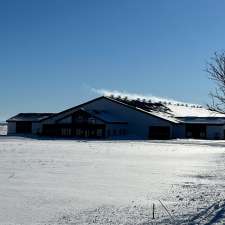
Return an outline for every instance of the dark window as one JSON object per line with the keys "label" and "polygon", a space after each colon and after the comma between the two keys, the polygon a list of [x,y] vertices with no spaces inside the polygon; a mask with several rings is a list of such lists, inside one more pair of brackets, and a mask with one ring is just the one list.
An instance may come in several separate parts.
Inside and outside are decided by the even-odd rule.
{"label": "dark window", "polygon": [[186,127],[186,137],[189,138],[201,139],[205,139],[206,137],[206,125],[196,124],[187,124]]}
{"label": "dark window", "polygon": [[61,135],[64,136],[71,136],[72,135],[71,128],[62,128],[61,131]]}
{"label": "dark window", "polygon": [[170,139],[170,127],[166,126],[150,126],[149,129],[149,138],[152,139]]}

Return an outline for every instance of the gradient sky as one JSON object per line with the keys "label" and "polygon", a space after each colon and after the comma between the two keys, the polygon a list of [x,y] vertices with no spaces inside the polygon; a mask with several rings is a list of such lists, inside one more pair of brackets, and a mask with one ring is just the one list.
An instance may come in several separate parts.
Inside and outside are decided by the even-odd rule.
{"label": "gradient sky", "polygon": [[0,120],[3,120],[19,112],[57,112],[97,96],[93,89],[115,90],[166,97],[188,102],[204,104],[210,101],[207,93],[215,87],[212,81],[208,80],[207,75],[204,71],[206,61],[211,57],[214,51],[225,49],[225,1],[217,0],[89,0],[0,0]]}

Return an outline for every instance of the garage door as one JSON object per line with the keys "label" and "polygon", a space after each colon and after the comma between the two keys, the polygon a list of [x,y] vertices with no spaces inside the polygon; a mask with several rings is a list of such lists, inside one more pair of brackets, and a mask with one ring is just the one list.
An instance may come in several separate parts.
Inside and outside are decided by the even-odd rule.
{"label": "garage door", "polygon": [[150,126],[149,129],[149,139],[157,139],[161,140],[166,139],[170,139],[170,127],[166,126]]}
{"label": "garage door", "polygon": [[32,131],[32,123],[30,122],[16,122],[16,133],[31,133]]}

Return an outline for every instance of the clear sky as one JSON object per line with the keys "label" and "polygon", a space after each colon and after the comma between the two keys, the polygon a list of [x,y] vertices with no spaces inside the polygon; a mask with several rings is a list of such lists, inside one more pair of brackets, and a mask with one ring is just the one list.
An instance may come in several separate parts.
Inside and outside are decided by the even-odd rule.
{"label": "clear sky", "polygon": [[204,71],[205,63],[216,50],[225,49],[225,1],[219,0],[111,0],[0,0],[0,120],[3,120],[19,112],[57,112],[97,96],[93,89],[115,90],[166,97],[188,102],[204,104],[209,101],[208,93],[214,86]]}

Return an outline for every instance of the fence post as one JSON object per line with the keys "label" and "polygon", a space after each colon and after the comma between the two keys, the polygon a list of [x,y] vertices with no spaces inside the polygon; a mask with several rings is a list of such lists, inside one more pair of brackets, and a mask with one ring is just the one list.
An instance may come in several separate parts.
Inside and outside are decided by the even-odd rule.
{"label": "fence post", "polygon": [[152,219],[155,219],[155,204],[153,202],[153,208],[152,215]]}

